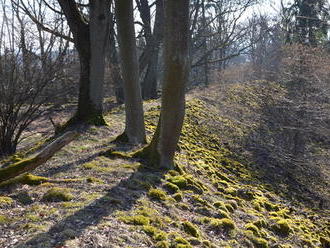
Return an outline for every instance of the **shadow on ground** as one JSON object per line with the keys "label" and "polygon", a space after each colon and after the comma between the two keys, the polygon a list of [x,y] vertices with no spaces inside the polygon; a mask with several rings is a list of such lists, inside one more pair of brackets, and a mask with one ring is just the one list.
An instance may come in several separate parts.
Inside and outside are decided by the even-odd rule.
{"label": "shadow on ground", "polygon": [[132,174],[127,178],[122,180],[116,185],[107,191],[104,196],[94,201],[84,208],[79,210],[72,215],[68,216],[58,223],[52,226],[47,232],[39,233],[23,244],[19,244],[15,246],[16,248],[31,247],[41,247],[46,248],[44,241],[48,239],[54,240],[50,247],[62,247],[66,241],[73,238],[66,235],[62,235],[62,231],[66,229],[74,229],[76,237],[79,237],[88,227],[97,225],[106,217],[118,210],[122,210],[126,211],[132,209],[137,201],[146,193],[148,187],[142,187],[138,185],[137,181],[142,181],[152,187],[155,187],[161,183],[161,180],[166,172],[165,170],[159,171],[154,171],[143,164]]}

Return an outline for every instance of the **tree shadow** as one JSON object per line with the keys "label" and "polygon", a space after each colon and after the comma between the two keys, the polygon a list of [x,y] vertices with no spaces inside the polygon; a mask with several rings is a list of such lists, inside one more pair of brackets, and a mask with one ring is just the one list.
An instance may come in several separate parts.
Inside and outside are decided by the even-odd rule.
{"label": "tree shadow", "polygon": [[[131,174],[129,178],[121,180],[117,185],[108,190],[106,194],[73,214],[65,218],[58,223],[54,225],[46,232],[40,233],[30,239],[22,244],[15,245],[16,248],[31,247],[36,247],[44,237],[49,237],[57,242],[51,245],[55,247],[60,247],[65,244],[65,242],[73,238],[62,234],[61,231],[68,229],[73,229],[75,232],[75,237],[79,237],[88,227],[97,225],[106,217],[118,210],[123,210],[127,211],[132,209],[137,201],[139,199],[148,192],[149,187],[154,187],[160,184],[162,179],[167,171],[165,170],[153,170],[142,163],[137,170]],[[143,188],[137,183],[138,181],[146,183]],[[144,187],[147,183],[148,187]]]}
{"label": "tree shadow", "polygon": [[257,129],[244,138],[243,143],[244,149],[248,151],[252,154],[252,159],[257,166],[256,168],[263,181],[268,184],[272,185],[273,189],[284,194],[289,200],[298,200],[312,207],[324,208],[330,203],[326,195],[319,191],[315,185],[323,185],[325,189],[326,185],[330,186],[319,166],[313,163],[311,147],[314,143],[327,142],[327,138],[320,135],[310,126],[311,118],[309,109],[301,107],[299,100],[295,100],[299,92],[294,88],[288,88],[286,99],[275,102],[265,100],[261,113],[261,120]]}

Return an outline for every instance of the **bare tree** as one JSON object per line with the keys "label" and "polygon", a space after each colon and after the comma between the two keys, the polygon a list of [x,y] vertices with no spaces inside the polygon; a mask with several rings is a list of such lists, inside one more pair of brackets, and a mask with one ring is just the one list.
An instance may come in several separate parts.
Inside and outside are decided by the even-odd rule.
{"label": "bare tree", "polygon": [[117,21],[119,41],[120,48],[121,64],[122,73],[123,77],[125,102],[126,120],[124,133],[117,140],[126,140],[132,143],[145,143],[146,141],[142,99],[139,81],[139,68],[136,45],[133,11],[133,0],[115,0],[115,9]]}
{"label": "bare tree", "polygon": [[143,23],[143,30],[145,42],[145,47],[140,58],[140,72],[146,72],[142,75],[144,76],[141,84],[142,86],[142,91],[143,99],[153,99],[158,97],[157,90],[159,59],[160,48],[162,41],[163,37],[164,17],[164,7],[163,0],[156,0],[154,3],[156,6],[154,22],[153,29],[152,28],[152,23],[153,21],[151,13],[152,8],[148,0],[136,0],[137,7],[139,11],[141,19]]}
{"label": "bare tree", "polygon": [[174,157],[180,135],[182,128],[185,112],[185,87],[188,79],[189,69],[189,0],[165,0],[165,23],[164,46],[164,74],[162,92],[162,104],[160,118],[157,128],[152,141],[140,154],[148,159],[154,166],[162,168],[174,168]]}
{"label": "bare tree", "polygon": [[[39,0],[31,2],[20,0],[11,0],[30,17],[32,21],[36,23],[38,30],[44,30],[55,35],[66,39],[73,42],[78,52],[80,67],[79,90],[78,108],[75,115],[68,123],[74,123],[85,122],[102,125],[105,124],[102,113],[104,74],[104,69],[105,49],[108,37],[109,26],[110,0],[90,1],[84,5],[81,1],[69,0],[61,0],[55,1]],[[38,14],[34,12],[36,3],[40,6],[36,8],[46,7],[48,12],[53,13],[61,17],[64,15],[73,38],[71,36],[58,31],[55,25],[47,25],[44,19],[40,18]],[[58,7],[62,8],[59,11]]]}
{"label": "bare tree", "polygon": [[68,43],[59,41],[54,34],[49,35],[42,31],[38,32],[30,28],[28,24],[13,5],[5,4],[6,0],[2,0],[2,13],[3,17],[1,25],[0,42],[0,157],[14,153],[20,141],[24,138],[23,134],[32,122],[38,118],[50,108],[44,104],[56,96],[56,91],[51,95],[47,94],[47,90],[51,89],[57,84],[63,80],[63,69]]}

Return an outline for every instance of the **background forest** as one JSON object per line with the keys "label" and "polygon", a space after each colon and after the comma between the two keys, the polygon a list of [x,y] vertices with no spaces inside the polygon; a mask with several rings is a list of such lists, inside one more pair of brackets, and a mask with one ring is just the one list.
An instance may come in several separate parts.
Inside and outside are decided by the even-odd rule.
{"label": "background forest", "polygon": [[263,0],[111,0],[0,0],[0,247],[146,247],[169,248],[210,247],[329,247],[330,169],[330,2],[325,0],[267,1]]}

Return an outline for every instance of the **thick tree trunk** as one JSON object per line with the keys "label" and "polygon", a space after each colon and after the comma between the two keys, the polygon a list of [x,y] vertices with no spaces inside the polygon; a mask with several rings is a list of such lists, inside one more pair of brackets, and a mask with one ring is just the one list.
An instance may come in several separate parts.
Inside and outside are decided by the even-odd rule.
{"label": "thick tree trunk", "polygon": [[86,21],[79,11],[74,0],[58,0],[59,3],[66,17],[69,26],[74,38],[74,43],[79,55],[80,63],[79,97],[78,102],[78,108],[74,118],[70,121],[77,122],[86,122],[101,125],[105,124],[102,114],[104,71],[105,44],[108,37],[107,35],[109,16],[109,11],[110,0],[90,1],[90,23],[87,23]]}
{"label": "thick tree trunk", "polygon": [[73,140],[78,134],[75,132],[68,132],[63,135],[44,148],[40,153],[29,159],[18,162],[0,170],[0,183],[1,183],[15,177],[32,170],[36,168],[44,163],[52,157],[58,151]]}
{"label": "thick tree trunk", "polygon": [[119,42],[121,59],[121,65],[123,78],[124,88],[126,119],[125,129],[124,134],[120,137],[127,137],[128,141],[135,144],[147,142],[146,141],[143,108],[142,102],[141,89],[139,83],[139,67],[136,46],[133,11],[133,4],[132,0],[115,0],[115,9],[117,21]]}
{"label": "thick tree trunk", "polygon": [[151,163],[155,166],[168,169],[174,167],[174,157],[181,132],[185,113],[185,88],[189,74],[189,4],[189,0],[165,0],[165,18],[166,22],[165,27],[164,52],[164,74],[162,92],[162,99],[161,116],[151,144],[142,153],[143,157],[147,155]]}

